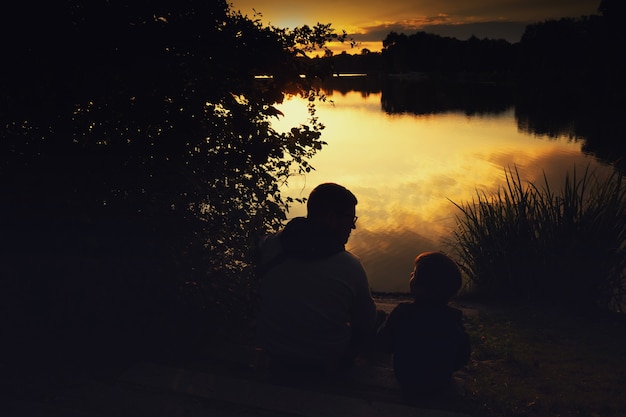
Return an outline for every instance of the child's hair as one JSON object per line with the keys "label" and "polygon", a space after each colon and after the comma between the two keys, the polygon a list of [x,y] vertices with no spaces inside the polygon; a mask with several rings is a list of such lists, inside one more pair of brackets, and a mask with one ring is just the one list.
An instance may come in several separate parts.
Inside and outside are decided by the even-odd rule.
{"label": "child's hair", "polygon": [[462,282],[461,272],[456,262],[446,255],[440,252],[423,252],[416,257],[415,262],[415,269],[410,281],[410,285],[411,293],[415,295],[419,293],[437,301],[446,302],[460,290]]}

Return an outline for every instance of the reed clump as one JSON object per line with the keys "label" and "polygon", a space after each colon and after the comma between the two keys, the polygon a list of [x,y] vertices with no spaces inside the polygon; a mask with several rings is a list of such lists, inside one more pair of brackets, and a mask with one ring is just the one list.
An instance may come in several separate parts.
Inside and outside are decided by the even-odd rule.
{"label": "reed clump", "polygon": [[517,168],[505,169],[506,183],[493,194],[477,191],[476,197],[470,202],[460,204],[453,202],[460,212],[456,217],[457,226],[447,243],[455,253],[462,269],[468,278],[466,289],[469,293],[493,301],[526,301],[595,309],[599,308],[612,311],[623,311],[626,291],[625,275],[626,259],[626,185],[622,174],[616,171],[603,178],[587,167],[581,177],[575,170],[566,173],[562,186],[556,190],[551,187],[545,174],[541,185],[520,179]]}

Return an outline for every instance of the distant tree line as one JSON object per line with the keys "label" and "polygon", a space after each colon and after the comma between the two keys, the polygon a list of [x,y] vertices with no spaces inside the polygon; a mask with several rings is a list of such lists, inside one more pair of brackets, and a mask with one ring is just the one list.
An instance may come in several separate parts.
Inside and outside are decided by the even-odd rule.
{"label": "distant tree line", "polygon": [[527,26],[520,42],[513,44],[503,39],[479,39],[475,36],[463,41],[453,38],[421,32],[408,35],[391,31],[383,41],[383,49],[379,54],[364,50],[359,54],[352,55],[345,53],[329,58],[321,58],[333,61],[333,69],[336,73],[347,72],[398,74],[418,72],[461,75],[469,79],[516,82],[539,89],[561,87],[560,93],[579,96],[593,94],[604,102],[620,103],[624,90],[623,74],[626,68],[622,55],[626,46],[625,35],[619,23],[626,15],[624,3],[616,0],[602,0],[598,9],[601,15],[545,21]]}
{"label": "distant tree line", "polygon": [[417,72],[458,72],[462,71],[475,72],[509,71],[514,67],[515,50],[510,43],[504,40],[479,39],[474,36],[467,40],[463,41],[453,38],[420,32],[411,35],[399,34],[392,31],[383,41],[383,48],[381,56],[385,70],[392,73]]}

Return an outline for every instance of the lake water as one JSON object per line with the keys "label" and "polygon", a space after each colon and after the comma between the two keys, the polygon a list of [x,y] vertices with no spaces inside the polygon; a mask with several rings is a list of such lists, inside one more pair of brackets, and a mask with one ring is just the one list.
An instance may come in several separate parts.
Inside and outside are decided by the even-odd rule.
{"label": "lake water", "polygon": [[[442,240],[450,237],[455,225],[457,210],[451,201],[465,203],[475,198],[477,191],[490,193],[505,184],[505,169],[516,167],[522,180],[541,185],[545,174],[552,185],[559,188],[568,169],[582,173],[589,164],[593,169],[611,171],[611,167],[581,152],[582,141],[568,135],[537,135],[521,129],[513,105],[494,112],[472,113],[462,110],[442,111],[420,114],[409,112],[391,113],[383,110],[383,92],[343,91],[328,91],[329,101],[317,103],[317,115],[325,127],[322,138],[328,143],[310,162],[316,170],[304,176],[294,175],[283,189],[284,196],[306,197],[315,186],[323,182],[334,182],[344,185],[356,195],[359,201],[357,208],[358,223],[346,247],[361,259],[367,271],[372,289],[385,292],[408,291],[408,281],[415,255],[426,250],[449,250]],[[280,105],[285,117],[273,125],[279,130],[297,125],[307,119],[306,101],[293,97]],[[288,214],[288,218],[305,215],[305,207],[296,203]]]}

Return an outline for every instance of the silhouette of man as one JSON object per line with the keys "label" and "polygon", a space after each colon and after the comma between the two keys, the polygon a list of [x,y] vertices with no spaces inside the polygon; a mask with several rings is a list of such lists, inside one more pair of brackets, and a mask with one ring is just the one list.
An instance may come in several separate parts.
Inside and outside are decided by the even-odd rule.
{"label": "silhouette of man", "polygon": [[349,368],[360,348],[374,338],[377,315],[376,306],[372,298],[366,273],[359,259],[344,249],[351,232],[356,226],[355,207],[357,203],[356,197],[344,187],[333,183],[325,183],[316,187],[311,193],[307,202],[307,216],[292,219],[281,232],[266,238],[261,247],[261,303],[258,324],[258,335],[262,346],[269,354],[272,368],[325,371]]}

